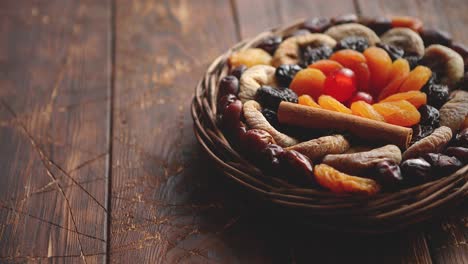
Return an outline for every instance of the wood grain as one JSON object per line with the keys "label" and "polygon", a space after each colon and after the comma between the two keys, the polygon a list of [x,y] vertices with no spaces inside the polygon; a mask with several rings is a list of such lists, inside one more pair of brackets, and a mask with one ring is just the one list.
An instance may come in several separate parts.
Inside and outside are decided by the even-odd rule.
{"label": "wood grain", "polygon": [[108,139],[110,60],[109,38],[110,26],[110,1],[7,1],[0,2],[0,121],[1,155],[0,170],[0,262],[5,263],[42,262],[40,261],[95,263],[105,261],[106,201],[106,191]]}

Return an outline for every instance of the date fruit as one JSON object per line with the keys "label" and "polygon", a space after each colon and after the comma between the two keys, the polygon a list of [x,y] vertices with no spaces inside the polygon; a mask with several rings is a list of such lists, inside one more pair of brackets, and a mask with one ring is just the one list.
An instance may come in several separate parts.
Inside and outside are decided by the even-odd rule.
{"label": "date fruit", "polygon": [[253,157],[259,154],[270,144],[274,144],[275,142],[272,136],[267,132],[263,130],[259,129],[249,129],[240,139],[240,144],[243,151],[248,156]]}
{"label": "date fruit", "polygon": [[247,70],[247,66],[242,64],[242,65],[237,66],[232,69],[230,73],[230,74],[234,76],[235,76],[239,81],[243,73]]}
{"label": "date fruit", "polygon": [[453,156],[457,158],[464,163],[468,163],[468,148],[460,147],[450,147],[446,149],[445,154],[449,156]]}
{"label": "date fruit", "polygon": [[461,168],[463,165],[460,160],[459,160],[455,157],[451,157],[443,154],[437,153],[428,153],[423,156],[424,159],[431,164],[434,172],[434,176],[438,178],[439,178],[443,176],[449,175],[454,172]]}
{"label": "date fruit", "polygon": [[378,182],[383,188],[389,190],[393,190],[400,186],[403,180],[400,168],[394,161],[385,160],[376,164],[372,178]]}
{"label": "date fruit", "polygon": [[409,159],[402,162],[400,166],[402,174],[407,184],[411,185],[415,185],[427,182],[433,180],[432,171],[432,165],[425,160],[421,158],[416,158],[414,159]]}
{"label": "date fruit", "polygon": [[218,86],[219,88],[219,96],[221,97],[227,94],[232,94],[237,95],[239,91],[239,79],[236,77],[232,75],[230,75],[223,77],[220,81]]}
{"label": "date fruit", "polygon": [[309,185],[314,182],[313,168],[312,163],[309,158],[302,154],[294,150],[286,150],[285,152],[281,153],[280,158],[282,165],[282,176],[288,181],[295,184],[304,185]]}

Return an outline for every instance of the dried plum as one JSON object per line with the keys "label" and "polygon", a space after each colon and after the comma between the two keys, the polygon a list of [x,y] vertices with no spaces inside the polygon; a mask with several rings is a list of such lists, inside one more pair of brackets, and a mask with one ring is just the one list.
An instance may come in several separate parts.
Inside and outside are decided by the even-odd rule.
{"label": "dried plum", "polygon": [[420,140],[428,136],[432,133],[434,129],[432,126],[418,124],[412,127],[413,131],[413,135],[410,143],[411,145]]}
{"label": "dried plum", "polygon": [[282,166],[281,175],[286,180],[290,182],[295,184],[304,185],[309,184],[314,182],[313,168],[312,163],[309,158],[302,154],[296,151],[292,150],[287,150],[280,154],[280,161]]}
{"label": "dried plum", "polygon": [[440,116],[439,112],[436,108],[429,105],[423,105],[417,109],[419,111],[421,115],[421,119],[420,124],[422,125],[426,125],[434,127],[439,127],[439,120]]}
{"label": "dried plum", "polygon": [[272,36],[265,38],[261,43],[257,45],[257,48],[260,48],[266,51],[271,55],[273,55],[276,50],[281,43],[282,41],[282,37],[278,36]]}
{"label": "dried plum", "polygon": [[437,153],[428,153],[423,156],[424,159],[431,164],[434,172],[435,172],[434,176],[438,176],[439,177],[449,175],[454,172],[461,168],[463,166],[462,162],[455,157],[451,157],[443,154]]}
{"label": "dried plum", "polygon": [[242,64],[243,65],[240,65],[236,67],[231,70],[230,74],[236,77],[240,80],[241,77],[243,73],[247,70],[247,66]]}
{"label": "dried plum", "polygon": [[263,108],[261,112],[266,119],[274,128],[279,129],[280,127],[278,119],[277,114],[276,112],[272,110],[267,108]]}
{"label": "dried plum", "polygon": [[239,79],[233,75],[229,75],[224,77],[220,80],[218,87],[219,87],[219,91],[218,92],[220,97],[221,97],[227,94],[232,94],[237,95],[239,91]]}
{"label": "dried plum", "polygon": [[305,29],[312,33],[318,33],[322,32],[332,25],[330,19],[326,18],[313,18],[304,22],[302,26],[300,27],[303,29]]}
{"label": "dried plum", "polygon": [[460,147],[450,147],[446,149],[445,154],[449,156],[453,156],[457,158],[461,161],[465,163],[465,164],[468,163],[468,148]]}
{"label": "dried plum", "polygon": [[332,48],[328,47],[330,46],[325,46],[315,47],[307,46],[301,49],[301,66],[306,67],[311,64],[319,60],[326,59],[330,57],[333,52]]}
{"label": "dried plum", "polygon": [[394,161],[386,160],[376,163],[374,170],[373,176],[372,178],[378,182],[384,188],[390,190],[397,188],[401,184],[403,180],[400,168]]}
{"label": "dried plum", "polygon": [[373,19],[371,18],[363,18],[361,22],[361,23],[365,25],[371,29],[378,35],[380,35],[384,33],[392,28],[392,22],[390,18],[384,17],[378,17]]}
{"label": "dried plum", "polygon": [[427,104],[428,104],[438,109],[448,100],[449,94],[449,90],[447,85],[440,84],[434,83],[429,83],[429,84],[423,87],[421,90],[427,94]]}
{"label": "dried plum", "polygon": [[448,32],[430,28],[426,29],[423,28],[422,32],[420,33],[421,37],[423,40],[426,47],[433,44],[438,44],[446,46],[450,46],[452,41],[451,35]]}
{"label": "dried plum", "polygon": [[264,107],[269,108],[275,111],[278,109],[279,104],[283,101],[291,102],[296,103],[298,102],[298,97],[295,92],[288,88],[275,88],[268,86],[261,86],[257,91],[256,96],[256,100]]}
{"label": "dried plum", "polygon": [[407,184],[411,185],[415,185],[427,182],[433,180],[432,171],[432,165],[425,160],[421,158],[416,158],[414,159],[408,159],[401,163],[400,168],[404,179]]}
{"label": "dried plum", "polygon": [[275,72],[275,77],[278,83],[281,87],[289,87],[290,84],[296,73],[303,69],[299,65],[291,64],[283,64],[278,67]]}
{"label": "dried plum", "polygon": [[352,36],[344,38],[343,39],[339,41],[335,47],[335,50],[348,49],[356,50],[357,51],[362,52],[369,47],[369,44],[366,38],[358,36]]}
{"label": "dried plum", "polygon": [[388,53],[392,60],[395,60],[403,57],[404,54],[404,50],[398,47],[382,43],[377,43],[376,46],[381,48],[385,50]]}

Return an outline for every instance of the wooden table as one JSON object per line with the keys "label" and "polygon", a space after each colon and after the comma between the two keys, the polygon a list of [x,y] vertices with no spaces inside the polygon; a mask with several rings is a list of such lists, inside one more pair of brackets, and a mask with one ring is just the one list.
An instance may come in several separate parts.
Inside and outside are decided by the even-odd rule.
{"label": "wooden table", "polygon": [[214,169],[194,138],[189,105],[195,85],[210,61],[236,42],[275,25],[310,16],[330,16],[353,12],[366,15],[410,14],[420,17],[428,24],[449,31],[457,41],[468,43],[468,1],[464,0],[358,0],[352,1],[320,0],[164,0],[1,0],[0,8],[0,263],[273,263],[468,263],[468,214],[466,204],[447,216],[400,233],[371,237],[341,234],[287,225],[287,217],[252,203],[252,199]]}

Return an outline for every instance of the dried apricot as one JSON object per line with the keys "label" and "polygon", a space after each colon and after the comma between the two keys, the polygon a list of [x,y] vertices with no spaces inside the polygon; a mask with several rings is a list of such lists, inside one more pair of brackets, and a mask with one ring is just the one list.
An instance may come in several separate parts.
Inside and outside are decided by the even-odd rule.
{"label": "dried apricot", "polygon": [[373,119],[373,120],[385,122],[385,121],[384,117],[380,114],[369,104],[363,101],[358,101],[353,103],[352,103],[350,108],[351,108],[353,114],[359,116],[366,118]]}
{"label": "dried apricot", "polygon": [[246,65],[247,67],[251,67],[257,65],[270,65],[272,59],[271,55],[262,49],[258,48],[250,48],[248,49],[242,50],[237,52],[233,54],[229,57],[229,63],[232,68],[242,65]]}
{"label": "dried apricot", "polygon": [[312,107],[317,108],[321,108],[321,106],[315,102],[315,100],[310,96],[305,94],[300,96],[299,96],[298,100],[298,104]]}
{"label": "dried apricot", "polygon": [[388,77],[387,84],[382,90],[379,95],[379,101],[389,96],[398,92],[401,85],[406,79],[410,72],[410,68],[409,64],[407,60],[402,58],[399,58],[393,62],[390,72]]}
{"label": "dried apricot", "polygon": [[432,71],[427,67],[423,66],[417,66],[416,68],[411,71],[406,79],[402,84],[399,89],[400,92],[404,92],[412,90],[418,90],[418,91],[428,82],[432,75]]}
{"label": "dried apricot", "polygon": [[417,108],[418,108],[422,105],[425,105],[427,102],[427,96],[425,93],[418,91],[409,91],[407,92],[406,92],[394,94],[388,97],[381,101],[382,102],[389,102],[402,100],[406,100]]}
{"label": "dried apricot", "polygon": [[388,102],[384,102],[378,103],[373,105],[373,108],[383,116],[386,122],[392,124],[402,126],[409,127],[418,123],[419,123],[421,117],[419,111],[412,104],[405,100],[401,100],[399,101]]}
{"label": "dried apricot", "polygon": [[340,50],[334,53],[329,59],[336,61],[345,67],[351,69],[356,75],[358,85],[358,89],[363,91],[368,92],[369,88],[370,74],[369,68],[366,62],[366,59],[364,55],[357,51],[349,49],[343,49],[345,50]]}
{"label": "dried apricot", "polygon": [[328,189],[336,193],[353,193],[360,194],[373,195],[380,191],[380,187],[377,182],[371,179],[363,178],[346,174],[337,170],[332,167],[325,164],[319,164],[314,167],[314,173],[316,181],[323,187]]}
{"label": "dried apricot", "polygon": [[363,53],[364,57],[365,56],[370,73],[370,92],[374,95],[378,95],[380,91],[384,88],[387,83],[388,79],[392,66],[392,61],[389,55],[384,49],[376,47],[368,47]]}
{"label": "dried apricot", "polygon": [[296,74],[290,85],[290,89],[291,89],[299,95],[307,94],[313,97],[313,98],[317,98],[321,95],[324,83],[326,77],[320,70],[307,68],[300,71]]}
{"label": "dried apricot", "polygon": [[423,25],[422,21],[414,17],[406,16],[394,16],[396,17],[392,17],[391,22],[392,20],[392,27],[404,27],[409,28],[417,32],[421,31]]}
{"label": "dried apricot", "polygon": [[312,68],[317,69],[321,71],[327,76],[333,72],[342,68],[344,67],[339,63],[335,61],[331,60],[320,60],[308,66],[308,68]]}
{"label": "dried apricot", "polygon": [[351,109],[348,108],[341,103],[337,100],[330,96],[326,95],[323,95],[318,98],[318,102],[321,107],[328,110],[335,111],[343,113],[350,114],[352,113]]}

